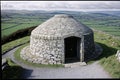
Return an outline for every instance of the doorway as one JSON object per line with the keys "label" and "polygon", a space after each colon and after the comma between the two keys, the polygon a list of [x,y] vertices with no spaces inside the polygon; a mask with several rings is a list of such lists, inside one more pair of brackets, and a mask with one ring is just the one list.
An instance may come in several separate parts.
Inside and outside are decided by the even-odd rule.
{"label": "doorway", "polygon": [[78,62],[80,61],[80,38],[72,36],[72,37],[65,38],[64,40],[65,44],[64,42],[65,46],[65,63]]}

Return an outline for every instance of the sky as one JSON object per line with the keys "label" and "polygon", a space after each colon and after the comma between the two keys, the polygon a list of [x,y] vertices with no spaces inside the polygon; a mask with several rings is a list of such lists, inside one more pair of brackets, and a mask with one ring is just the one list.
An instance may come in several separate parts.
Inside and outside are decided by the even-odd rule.
{"label": "sky", "polygon": [[118,10],[119,9],[120,11],[120,7],[119,4],[120,6],[120,1],[1,1],[1,9],[4,10],[94,10],[92,9],[97,10],[105,10],[103,9],[112,10],[110,9],[114,10]]}

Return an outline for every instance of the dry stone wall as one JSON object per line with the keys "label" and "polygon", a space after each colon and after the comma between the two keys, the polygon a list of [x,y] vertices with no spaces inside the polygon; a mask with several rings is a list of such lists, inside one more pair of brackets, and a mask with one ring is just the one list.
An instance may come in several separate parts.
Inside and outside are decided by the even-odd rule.
{"label": "dry stone wall", "polygon": [[[30,50],[30,53],[31,57],[27,58],[29,57],[25,57],[30,55],[27,55],[26,56],[22,53],[26,53],[29,54],[26,52],[22,52],[20,53],[24,55],[24,59],[35,63],[48,64],[60,64],[64,63],[64,44],[63,40],[59,39],[60,40],[56,40],[52,39],[53,40],[49,39],[44,39],[32,38],[32,37],[31,35],[30,48],[29,46]],[[37,57],[33,57],[37,59],[33,59],[32,56],[36,56]],[[25,51],[27,50],[22,50]],[[27,49],[26,47],[25,49]],[[21,57],[23,57],[22,55]]]}
{"label": "dry stone wall", "polygon": [[79,43],[84,43],[84,56],[86,61],[94,52],[95,50],[94,40],[93,31],[88,27],[82,24],[78,21],[76,20],[72,17],[68,15],[57,15],[52,18],[48,20],[34,29],[31,33],[30,42],[30,46],[28,46],[23,49],[22,48],[21,54],[20,56],[25,60],[27,60],[34,63],[47,64],[63,64],[65,60],[64,59],[65,52],[64,47],[64,40],[65,38],[73,36],[81,38],[81,40],[85,39]]}
{"label": "dry stone wall", "polygon": [[86,35],[84,37],[84,60],[86,61],[91,58],[91,55],[95,52],[95,48],[94,41],[93,33],[90,33],[92,34]]}

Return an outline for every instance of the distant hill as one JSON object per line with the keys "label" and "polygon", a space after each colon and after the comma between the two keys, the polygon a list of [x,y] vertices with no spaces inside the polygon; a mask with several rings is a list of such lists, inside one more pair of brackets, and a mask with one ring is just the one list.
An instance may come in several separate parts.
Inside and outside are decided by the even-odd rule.
{"label": "distant hill", "polygon": [[97,14],[109,16],[108,15],[116,16],[120,16],[120,11],[91,11],[87,12],[77,11],[67,11],[63,10],[59,11],[52,11],[38,10],[32,10],[34,11],[30,10],[32,11],[28,10],[1,10],[1,15],[10,14],[36,14],[34,13],[38,14],[36,13],[40,14],[39,13],[43,14],[41,13],[45,14],[49,13],[50,14],[71,14],[71,15],[75,14],[76,15],[82,13],[92,13]]}
{"label": "distant hill", "polygon": [[120,11],[93,11],[88,13],[94,13],[106,15],[111,15],[116,16],[120,16]]}

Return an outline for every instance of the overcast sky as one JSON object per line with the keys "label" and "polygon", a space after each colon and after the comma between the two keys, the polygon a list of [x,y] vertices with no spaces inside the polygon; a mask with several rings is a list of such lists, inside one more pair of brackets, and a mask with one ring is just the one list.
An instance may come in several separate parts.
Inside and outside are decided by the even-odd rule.
{"label": "overcast sky", "polygon": [[3,10],[7,10],[5,9],[10,10],[10,9],[21,10],[78,10],[80,9],[82,10],[89,9],[87,10],[92,9],[100,9],[98,10],[103,9],[109,9],[107,10],[112,9],[120,9],[120,1],[1,1],[1,9]]}

